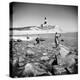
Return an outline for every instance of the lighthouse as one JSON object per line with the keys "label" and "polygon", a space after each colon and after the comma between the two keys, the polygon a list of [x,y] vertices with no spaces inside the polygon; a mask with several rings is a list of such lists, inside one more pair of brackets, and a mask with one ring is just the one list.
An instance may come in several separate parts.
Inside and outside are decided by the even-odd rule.
{"label": "lighthouse", "polygon": [[42,23],[43,27],[48,25],[46,16],[44,19],[44,23],[43,24]]}
{"label": "lighthouse", "polygon": [[45,16],[44,21],[44,25],[48,24],[47,23],[47,18]]}

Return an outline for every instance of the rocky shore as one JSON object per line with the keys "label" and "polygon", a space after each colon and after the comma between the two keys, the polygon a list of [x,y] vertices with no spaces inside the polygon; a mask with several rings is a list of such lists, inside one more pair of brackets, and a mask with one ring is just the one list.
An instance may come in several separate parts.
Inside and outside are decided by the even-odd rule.
{"label": "rocky shore", "polygon": [[[46,42],[46,45],[45,42],[43,42],[39,44],[33,44],[36,42],[20,41],[10,40],[10,76],[13,77],[27,77],[42,76],[47,76],[58,75],[73,74],[77,74],[78,72],[78,53],[77,49],[69,49],[69,50],[66,54],[66,52],[65,50],[64,54],[60,45],[58,48],[53,47],[53,45],[50,45],[52,44]],[[63,58],[62,54],[66,55]]]}

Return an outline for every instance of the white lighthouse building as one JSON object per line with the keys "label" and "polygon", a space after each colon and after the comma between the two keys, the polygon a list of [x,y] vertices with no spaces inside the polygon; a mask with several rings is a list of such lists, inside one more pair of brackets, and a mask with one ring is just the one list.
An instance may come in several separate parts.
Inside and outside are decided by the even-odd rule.
{"label": "white lighthouse building", "polygon": [[45,16],[44,20],[43,27],[46,26],[48,26],[47,18]]}

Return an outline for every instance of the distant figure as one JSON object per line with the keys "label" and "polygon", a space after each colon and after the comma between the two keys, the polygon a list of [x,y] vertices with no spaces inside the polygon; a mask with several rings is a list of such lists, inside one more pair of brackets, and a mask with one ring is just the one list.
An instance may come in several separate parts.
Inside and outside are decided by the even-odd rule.
{"label": "distant figure", "polygon": [[41,28],[43,28],[43,24],[41,24]]}
{"label": "distant figure", "polygon": [[61,40],[61,44],[63,45],[64,44],[64,40],[62,38]]}
{"label": "distant figure", "polygon": [[55,43],[56,49],[59,45],[59,38],[61,35],[61,34],[56,32],[55,35]]}
{"label": "distant figure", "polygon": [[27,35],[27,39],[29,39],[28,33]]}
{"label": "distant figure", "polygon": [[23,40],[18,39],[17,42],[21,42]]}
{"label": "distant figure", "polygon": [[27,36],[27,39],[29,39],[29,36]]}
{"label": "distant figure", "polygon": [[39,44],[40,43],[40,39],[38,37],[34,40],[36,40],[36,44]]}
{"label": "distant figure", "polygon": [[64,42],[63,38],[62,40],[61,38],[61,42]]}

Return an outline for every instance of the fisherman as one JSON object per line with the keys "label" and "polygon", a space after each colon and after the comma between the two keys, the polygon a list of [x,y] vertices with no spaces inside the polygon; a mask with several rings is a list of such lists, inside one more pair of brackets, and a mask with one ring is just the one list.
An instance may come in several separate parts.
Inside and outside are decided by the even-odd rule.
{"label": "fisherman", "polygon": [[61,35],[61,34],[56,32],[55,35],[55,43],[56,49],[58,47],[60,42],[59,43],[59,38]]}
{"label": "fisherman", "polygon": [[36,44],[39,44],[40,43],[40,39],[38,37],[34,40],[36,40]]}

